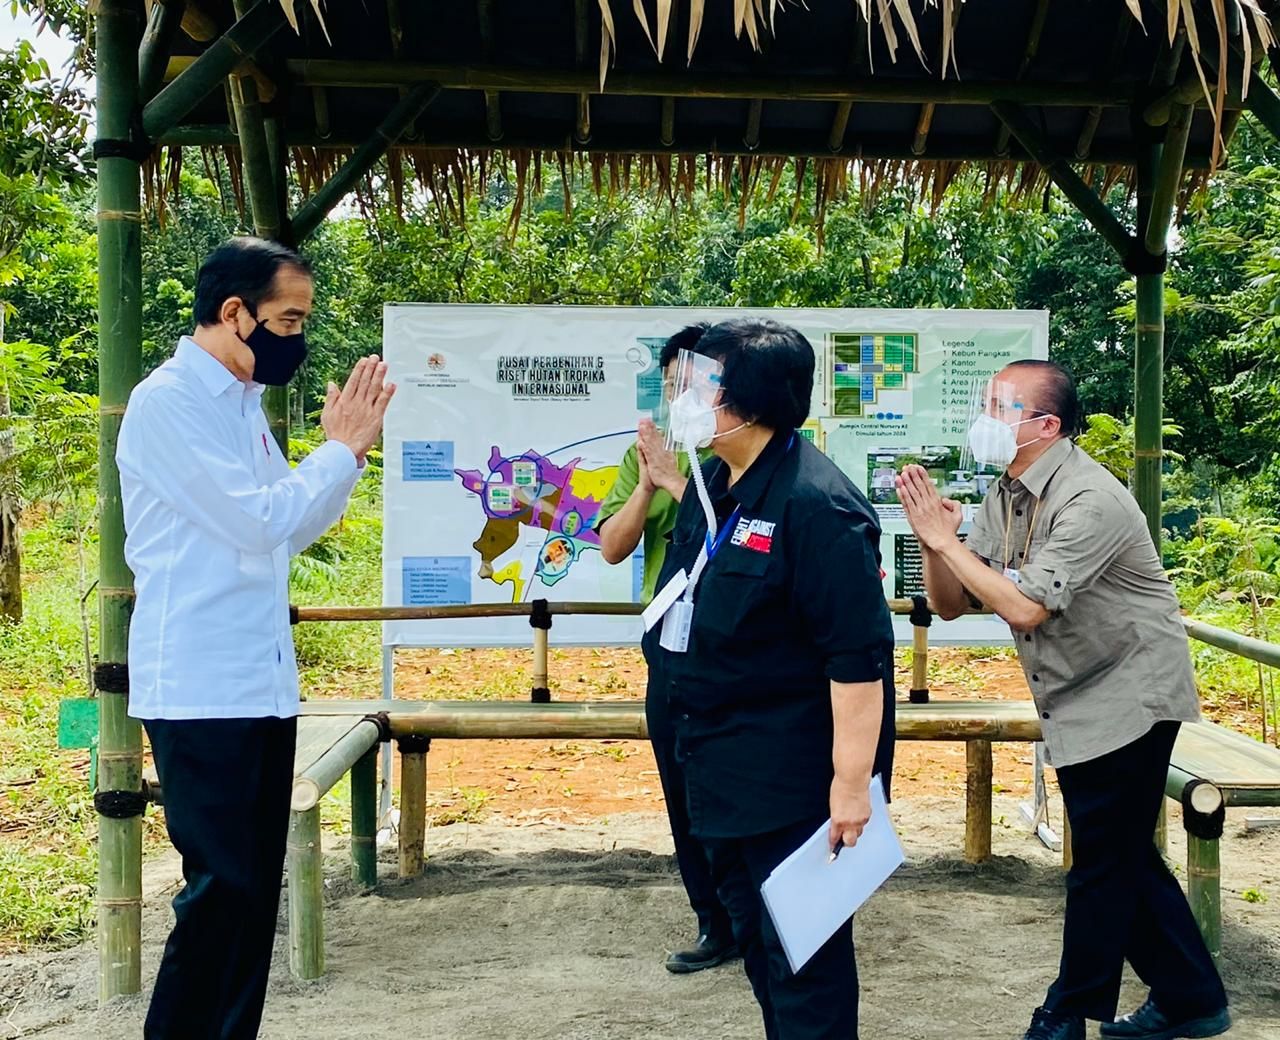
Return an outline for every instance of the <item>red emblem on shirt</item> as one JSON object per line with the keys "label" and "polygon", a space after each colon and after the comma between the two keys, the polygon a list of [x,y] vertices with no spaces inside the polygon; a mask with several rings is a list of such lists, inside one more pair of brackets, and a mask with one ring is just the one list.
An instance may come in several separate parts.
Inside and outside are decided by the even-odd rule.
{"label": "red emblem on shirt", "polygon": [[767,554],[771,552],[773,534],[777,523],[754,519],[743,518],[738,521],[731,538],[731,544],[758,552]]}

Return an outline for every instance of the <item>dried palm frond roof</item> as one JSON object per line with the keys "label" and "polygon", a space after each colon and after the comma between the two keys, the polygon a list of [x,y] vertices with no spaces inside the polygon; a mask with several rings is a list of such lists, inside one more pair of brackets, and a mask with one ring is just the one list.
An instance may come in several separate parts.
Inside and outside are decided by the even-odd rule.
{"label": "dried palm frond roof", "polygon": [[[1200,172],[1214,165],[1248,88],[1264,89],[1253,66],[1275,50],[1275,0],[931,0],[723,0],[444,0],[331,3],[316,17],[301,0],[282,0],[300,31],[280,34],[255,59],[254,74],[308,187],[368,138],[406,90],[433,81],[441,91],[394,144],[387,182],[394,193],[407,175],[433,186],[445,206],[501,164],[523,185],[544,159],[566,177],[588,171],[596,183],[616,183],[631,173],[675,197],[692,183],[693,155],[713,178],[736,169],[744,185],[784,159],[806,159],[827,187],[889,176],[926,182],[931,194],[948,184],[962,163],[984,164],[989,179],[1013,177],[1011,165],[1035,160],[989,107],[994,100],[1020,104],[1048,153],[1065,161],[1102,167],[1107,181],[1128,175],[1141,153],[1163,137],[1170,113],[1179,103],[1196,105],[1188,132],[1186,169]],[[228,98],[214,93],[160,143],[236,149],[237,140]],[[224,26],[232,21],[232,0],[190,0],[187,7]],[[180,75],[202,47],[180,36],[167,76]]]}

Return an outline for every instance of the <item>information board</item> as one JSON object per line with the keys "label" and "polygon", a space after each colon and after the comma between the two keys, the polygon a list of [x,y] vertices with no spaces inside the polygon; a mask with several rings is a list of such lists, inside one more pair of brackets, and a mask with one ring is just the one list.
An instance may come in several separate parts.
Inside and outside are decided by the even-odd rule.
{"label": "information board", "polygon": [[[598,513],[641,418],[657,410],[663,388],[657,357],[667,337],[692,322],[763,316],[794,325],[811,341],[818,359],[810,418],[801,431],[861,487],[881,515],[885,595],[899,599],[922,591],[922,560],[894,490],[894,476],[909,462],[924,464],[945,494],[966,504],[966,525],[993,478],[962,458],[972,386],[1015,359],[1048,357],[1048,314],[1037,311],[504,307],[394,303],[384,309],[384,354],[399,389],[386,420],[385,452],[384,603],[395,606],[517,602],[530,600],[635,601],[639,596],[644,561],[639,553],[617,567],[603,562],[596,527]],[[530,635],[526,618],[387,623],[383,638],[388,645],[447,646],[529,645]],[[566,617],[555,621],[556,644],[626,644],[638,641],[641,623],[636,618]],[[1010,634],[1000,619],[973,616],[934,630],[938,642],[1004,643]],[[902,617],[894,622],[900,640],[910,639],[909,623]]]}

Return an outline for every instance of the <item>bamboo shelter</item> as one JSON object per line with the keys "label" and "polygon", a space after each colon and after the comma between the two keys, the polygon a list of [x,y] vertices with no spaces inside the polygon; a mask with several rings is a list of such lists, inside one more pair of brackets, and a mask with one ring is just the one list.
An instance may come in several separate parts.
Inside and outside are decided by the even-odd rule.
{"label": "bamboo shelter", "polygon": [[[966,165],[979,167],[993,187],[1054,185],[1107,241],[1137,280],[1135,395],[1138,497],[1158,543],[1160,533],[1165,242],[1181,195],[1217,163],[1243,110],[1280,134],[1280,100],[1259,74],[1275,62],[1275,0],[831,0],[807,5],[768,0],[447,0],[302,3],[297,0],[96,0],[100,293],[101,508],[100,663],[95,674],[100,710],[100,996],[104,999],[140,990],[142,747],[139,725],[127,717],[126,635],[133,593],[125,561],[115,440],[129,392],[141,375],[141,258],[144,194],[157,207],[174,187],[186,145],[225,159],[258,234],[299,244],[353,191],[394,205],[406,190],[418,190],[460,218],[465,198],[503,169],[523,199],[547,169],[605,191],[635,181],[677,202],[702,180],[734,186],[745,205],[756,185],[777,185],[783,163],[794,162],[814,192],[816,214],[839,191],[905,180],[936,199]],[[1136,222],[1130,225],[1103,200],[1117,180],[1137,192]],[[284,400],[269,400],[282,444],[287,436]],[[306,200],[289,213],[291,171]]]}

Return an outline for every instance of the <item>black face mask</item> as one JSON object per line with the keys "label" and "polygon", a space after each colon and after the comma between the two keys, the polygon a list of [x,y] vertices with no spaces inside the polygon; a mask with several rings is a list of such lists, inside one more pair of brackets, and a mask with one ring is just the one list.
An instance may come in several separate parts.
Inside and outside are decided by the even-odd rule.
{"label": "black face mask", "polygon": [[306,359],[308,353],[304,333],[284,336],[274,333],[266,325],[264,319],[259,321],[248,337],[241,339],[254,354],[255,362],[252,379],[257,383],[269,386],[283,386],[288,384]]}

